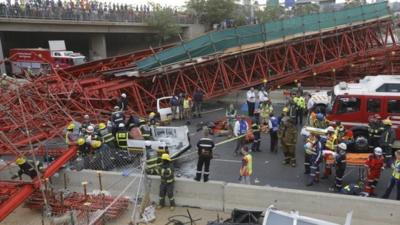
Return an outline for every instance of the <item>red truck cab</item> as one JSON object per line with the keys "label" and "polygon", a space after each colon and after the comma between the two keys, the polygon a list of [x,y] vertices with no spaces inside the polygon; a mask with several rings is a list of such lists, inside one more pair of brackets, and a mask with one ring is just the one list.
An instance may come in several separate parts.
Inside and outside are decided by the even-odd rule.
{"label": "red truck cab", "polygon": [[400,139],[400,75],[379,75],[377,76],[367,76],[358,83],[348,83],[342,82],[335,86],[333,92],[331,109],[327,115],[327,119],[333,122],[336,121],[341,121],[346,128],[352,128],[355,137],[368,135],[368,121],[371,116],[378,114],[384,119],[388,118],[392,120],[392,128],[395,129],[397,139]]}

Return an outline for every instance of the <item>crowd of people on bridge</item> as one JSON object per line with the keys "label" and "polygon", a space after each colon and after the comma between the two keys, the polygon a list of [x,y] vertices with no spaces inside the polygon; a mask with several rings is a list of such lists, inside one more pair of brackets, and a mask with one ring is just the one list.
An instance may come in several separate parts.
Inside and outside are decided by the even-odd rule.
{"label": "crowd of people on bridge", "polygon": [[[0,17],[30,18],[45,19],[73,20],[84,21],[100,21],[123,22],[144,22],[146,17],[150,16],[153,10],[153,6],[146,4],[133,4],[104,2],[93,0],[70,0],[66,1],[58,0],[16,0],[12,3],[11,0],[7,0],[6,2],[0,2]],[[193,20],[190,16],[178,11],[176,8],[170,8],[174,13],[179,23],[188,23]]]}

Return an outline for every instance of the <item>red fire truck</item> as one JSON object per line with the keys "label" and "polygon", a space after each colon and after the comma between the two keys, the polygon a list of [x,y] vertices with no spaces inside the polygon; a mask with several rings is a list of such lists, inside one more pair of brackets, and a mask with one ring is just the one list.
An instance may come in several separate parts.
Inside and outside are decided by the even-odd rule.
{"label": "red fire truck", "polygon": [[[328,108],[327,119],[333,122],[337,121],[341,121],[344,126],[353,130],[354,139],[355,141],[360,140],[360,144],[363,140],[368,138],[368,121],[370,117],[378,113],[383,119],[390,118],[393,124],[392,127],[396,132],[397,139],[400,139],[400,75],[379,75],[377,76],[367,76],[358,83],[348,83],[342,82],[335,86],[332,95],[332,103]],[[394,147],[398,148],[399,142],[397,140]]]}
{"label": "red fire truck", "polygon": [[9,60],[11,68],[11,73],[18,75],[23,75],[26,71],[33,75],[45,74],[50,72],[51,68],[66,68],[72,66],[81,64],[85,62],[85,57],[79,53],[74,52],[65,50],[65,46],[64,41],[49,41],[50,49],[36,48],[33,49],[29,48],[25,49],[19,48],[10,49],[9,56]]}

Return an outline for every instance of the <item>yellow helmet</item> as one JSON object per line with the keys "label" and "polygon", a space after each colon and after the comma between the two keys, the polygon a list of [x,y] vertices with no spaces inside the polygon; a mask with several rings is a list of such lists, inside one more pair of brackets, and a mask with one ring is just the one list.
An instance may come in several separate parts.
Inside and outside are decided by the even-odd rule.
{"label": "yellow helmet", "polygon": [[101,145],[101,141],[95,140],[91,142],[91,147],[97,149],[95,148],[99,148]]}
{"label": "yellow helmet", "polygon": [[386,125],[390,125],[391,126],[392,125],[392,121],[389,119],[385,119],[384,121],[383,119],[383,124]]}
{"label": "yellow helmet", "polygon": [[67,126],[67,130],[73,130],[75,128],[75,124],[71,123]]}
{"label": "yellow helmet", "polygon": [[156,114],[155,112],[151,112],[149,115],[149,118],[153,118]]}
{"label": "yellow helmet", "polygon": [[25,158],[21,157],[20,157],[16,159],[16,163],[17,165],[21,165],[25,163],[26,162]]}
{"label": "yellow helmet", "polygon": [[99,123],[99,129],[101,130],[106,128],[106,127],[105,123]]}
{"label": "yellow helmet", "polygon": [[80,146],[84,144],[85,144],[85,142],[84,138],[80,138],[77,140],[77,144]]}
{"label": "yellow helmet", "polygon": [[161,157],[162,159],[163,160],[171,161],[171,159],[169,155],[170,154],[165,153],[164,154],[163,153]]}
{"label": "yellow helmet", "polygon": [[289,108],[288,107],[284,107],[282,111],[285,112],[289,112]]}

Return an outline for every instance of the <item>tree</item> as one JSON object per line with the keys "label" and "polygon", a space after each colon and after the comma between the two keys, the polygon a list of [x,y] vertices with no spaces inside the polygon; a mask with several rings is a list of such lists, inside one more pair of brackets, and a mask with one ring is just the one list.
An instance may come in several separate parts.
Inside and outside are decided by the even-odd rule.
{"label": "tree", "polygon": [[146,22],[149,26],[158,31],[157,37],[160,44],[174,37],[177,37],[181,31],[181,30],[180,26],[176,23],[176,20],[174,14],[173,9],[169,8],[163,8],[158,5],[153,5],[153,11],[151,16],[146,19]]}
{"label": "tree", "polygon": [[186,7],[188,12],[193,15],[198,19],[198,22],[203,23],[205,22],[206,8],[206,0],[188,0],[190,1],[186,2]]}
{"label": "tree", "polygon": [[346,2],[344,7],[347,8],[352,8],[360,6],[364,4],[364,1],[362,0],[351,0]]}
{"label": "tree", "polygon": [[259,19],[261,23],[269,22],[275,20],[277,20],[284,17],[284,13],[285,13],[284,7],[280,6],[275,6],[277,7],[266,7],[264,10],[255,12],[256,15]]}
{"label": "tree", "polygon": [[296,5],[293,10],[295,16],[303,16],[311,14],[319,13],[320,9],[320,6],[318,4],[314,4],[313,3],[309,4],[306,4]]}
{"label": "tree", "polygon": [[208,0],[206,3],[206,20],[209,25],[216,24],[214,23],[219,23],[225,19],[231,18],[233,12],[235,8],[235,0]]}

